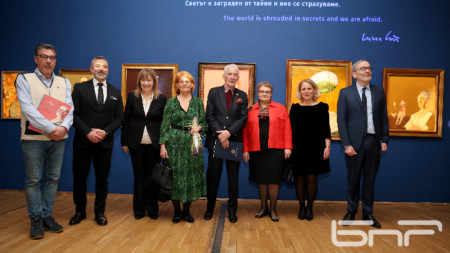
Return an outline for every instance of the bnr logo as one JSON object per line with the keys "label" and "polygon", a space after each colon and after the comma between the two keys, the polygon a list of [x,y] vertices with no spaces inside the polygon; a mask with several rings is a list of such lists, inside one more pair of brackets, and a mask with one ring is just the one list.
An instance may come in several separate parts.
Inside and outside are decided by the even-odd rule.
{"label": "bnr logo", "polygon": [[[368,234],[361,230],[337,230],[336,225],[336,219],[331,222],[332,228],[331,235],[333,244],[339,247],[355,247],[364,246],[368,241],[368,245],[372,247],[374,243],[374,235],[392,235],[397,236],[397,243],[400,248],[403,244],[404,240],[404,246],[409,246],[410,236],[413,235],[431,235],[435,234],[435,230],[431,229],[411,229],[406,231],[403,236],[402,232],[398,230],[392,229],[383,229],[369,230]],[[429,226],[436,226],[441,233],[442,231],[442,222],[435,220],[399,220],[398,225],[406,226],[410,225]],[[357,221],[338,221],[337,223],[344,226],[351,225],[372,225],[372,221],[355,220]],[[358,241],[338,241],[336,235],[341,235],[360,236],[362,240]]]}

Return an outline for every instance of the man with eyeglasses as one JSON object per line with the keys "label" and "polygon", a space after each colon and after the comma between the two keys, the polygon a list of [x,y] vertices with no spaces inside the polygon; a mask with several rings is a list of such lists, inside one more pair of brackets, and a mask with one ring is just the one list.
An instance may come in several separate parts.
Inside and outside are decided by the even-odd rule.
{"label": "man with eyeglasses", "polygon": [[[209,91],[206,109],[206,118],[208,125],[208,131],[205,146],[209,149],[208,166],[206,177],[207,183],[207,209],[204,215],[204,220],[211,220],[213,215],[223,164],[223,159],[217,158],[213,155],[214,146],[216,142],[221,145],[225,149],[229,147],[229,142],[243,142],[243,129],[247,121],[248,109],[247,110],[248,102],[247,94],[243,91],[235,87],[239,78],[239,67],[235,64],[230,64],[225,66],[223,76],[225,85],[213,88]],[[238,172],[240,161],[226,160],[227,173],[228,177],[228,196],[229,198],[227,207],[229,220],[232,223],[237,223],[237,218],[236,213],[238,201]]]}
{"label": "man with eyeglasses", "polygon": [[[30,238],[35,239],[40,239],[44,237],[44,230],[58,233],[63,231],[63,227],[52,218],[53,206],[60,176],[67,133],[73,122],[73,105],[71,97],[71,85],[68,79],[53,74],[56,63],[56,49],[50,44],[40,44],[35,49],[34,60],[37,66],[34,72],[19,74],[15,83],[18,98],[21,110],[21,130],[22,152],[25,163],[26,180],[25,191],[28,209],[28,214],[31,220]],[[42,115],[37,109],[45,94],[72,106],[64,120],[56,125]],[[30,124],[44,133],[39,133],[27,128]],[[43,186],[41,191],[41,180],[44,173]]]}
{"label": "man with eyeglasses", "polygon": [[87,186],[86,182],[92,162],[94,167],[96,180],[95,187],[96,196],[94,206],[95,220],[98,225],[103,226],[107,225],[108,221],[104,213],[105,209],[108,190],[108,178],[111,162],[111,158],[114,141],[114,132],[121,126],[123,119],[123,105],[120,90],[115,87],[107,81],[109,70],[108,62],[104,56],[96,56],[91,63],[90,70],[94,77],[93,79],[83,82],[75,84],[72,95],[74,106],[74,124],[75,132],[73,146],[73,174],[74,178],[73,187],[73,199],[76,206],[75,213],[69,221],[69,225],[76,225],[86,218],[86,210],[87,200],[86,196]]}
{"label": "man with eyeglasses", "polygon": [[341,90],[338,100],[337,111],[338,126],[341,140],[341,145],[344,149],[348,173],[347,212],[343,219],[345,221],[355,220],[360,198],[360,186],[361,174],[363,178],[362,191],[362,219],[368,221],[374,228],[381,228],[381,224],[377,221],[373,215],[374,192],[375,180],[379,165],[381,156],[381,152],[387,151],[388,135],[388,119],[385,92],[382,87],[370,83],[372,75],[372,69],[368,60],[359,60],[352,66],[352,76],[356,80],[356,84]]}

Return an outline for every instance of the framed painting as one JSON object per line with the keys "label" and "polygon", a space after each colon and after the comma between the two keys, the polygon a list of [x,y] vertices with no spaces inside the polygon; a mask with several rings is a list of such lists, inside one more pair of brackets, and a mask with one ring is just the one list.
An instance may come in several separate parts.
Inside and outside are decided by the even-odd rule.
{"label": "framed painting", "polygon": [[340,90],[352,84],[352,77],[351,73],[352,63],[351,61],[336,61],[314,60],[287,60],[286,89],[286,107],[289,111],[293,103],[299,103],[300,101],[297,97],[297,92],[300,81],[307,79],[311,79],[318,85],[321,95],[318,101],[326,103],[329,105],[329,115],[332,140],[339,140],[339,132],[337,122],[337,103]]}
{"label": "framed painting", "polygon": [[20,119],[21,115],[21,111],[17,97],[16,89],[14,84],[18,74],[22,73],[24,71],[2,71],[1,88],[1,101],[2,99],[1,118],[4,119]]}
{"label": "framed painting", "polygon": [[442,137],[442,123],[444,84],[444,70],[418,69],[399,69],[385,68],[383,71],[383,84],[386,94],[389,123],[389,134],[392,136],[406,136],[429,137]]}
{"label": "framed painting", "polygon": [[93,74],[91,73],[89,69],[60,69],[59,74],[63,77],[67,78],[70,82],[72,86],[72,88],[71,86],[72,92],[76,83],[79,83],[87,81],[93,78]]}
{"label": "framed painting", "polygon": [[125,107],[127,97],[129,92],[134,91],[137,87],[137,78],[139,71],[145,68],[150,68],[156,71],[158,78],[158,88],[168,99],[174,96],[176,96],[176,92],[174,86],[175,77],[178,72],[179,66],[178,64],[122,64],[122,82],[121,89],[123,102]]}
{"label": "framed painting", "polygon": [[[207,97],[211,88],[224,85],[223,75],[225,66],[232,63],[199,63],[198,68],[198,97],[202,99],[206,110]],[[246,92],[248,97],[248,105],[252,105],[254,102],[255,76],[256,64],[250,63],[235,63],[239,69],[239,79],[235,87]]]}

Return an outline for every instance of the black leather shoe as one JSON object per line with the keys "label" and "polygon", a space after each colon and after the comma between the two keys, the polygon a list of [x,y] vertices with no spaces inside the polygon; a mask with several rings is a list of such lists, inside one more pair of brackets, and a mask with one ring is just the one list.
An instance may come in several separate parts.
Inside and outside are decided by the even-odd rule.
{"label": "black leather shoe", "polygon": [[269,213],[267,209],[263,210],[261,209],[256,215],[255,213],[255,218],[261,218],[268,215]]}
{"label": "black leather shoe", "polygon": [[98,225],[102,226],[106,226],[108,223],[108,221],[104,214],[100,213],[97,213],[95,217],[95,221],[96,221]]}
{"label": "black leather shoe", "polygon": [[79,224],[82,220],[86,219],[86,213],[84,212],[76,212],[71,218],[69,222],[69,225],[74,225]]}
{"label": "black leather shoe", "polygon": [[194,222],[194,218],[189,214],[191,213],[183,213],[181,218],[184,220],[185,220],[190,223],[193,223]]}
{"label": "black leather shoe", "polygon": [[373,224],[370,226],[377,228],[381,228],[381,225],[375,218],[372,214],[366,214],[368,215],[364,215],[362,216],[363,220],[366,220],[373,221]]}
{"label": "black leather shoe", "polygon": [[174,215],[172,219],[172,222],[175,223],[179,223],[181,220],[181,211],[176,211],[175,210]]}
{"label": "black leather shoe", "polygon": [[149,217],[154,220],[157,220],[158,218],[158,214],[156,213],[152,213],[154,214],[149,214]]}
{"label": "black leather shoe", "polygon": [[347,212],[345,216],[344,216],[342,220],[355,220],[355,214],[350,212]]}
{"label": "black leather shoe", "polygon": [[236,215],[237,214],[232,213],[234,214],[230,214],[229,217],[229,221],[232,223],[236,223],[238,219]]}
{"label": "black leather shoe", "polygon": [[306,211],[306,215],[305,217],[307,221],[311,221],[313,218],[313,213],[312,208],[307,208]]}
{"label": "black leather shoe", "polygon": [[141,215],[135,214],[134,216],[136,220],[139,220],[143,218],[144,216],[145,215]]}
{"label": "black leather shoe", "polygon": [[298,219],[303,220],[306,218],[306,208],[304,207],[300,207],[299,213],[298,215]]}
{"label": "black leather shoe", "polygon": [[207,210],[204,215],[204,219],[207,220],[211,220],[213,216],[213,212],[208,210]]}

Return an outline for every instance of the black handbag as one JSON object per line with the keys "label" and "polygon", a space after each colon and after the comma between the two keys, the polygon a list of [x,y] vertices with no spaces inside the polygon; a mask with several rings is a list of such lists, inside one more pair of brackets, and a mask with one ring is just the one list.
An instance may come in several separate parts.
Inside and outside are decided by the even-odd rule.
{"label": "black handbag", "polygon": [[292,161],[291,158],[289,158],[284,161],[283,169],[284,179],[287,185],[294,185],[295,183],[295,179],[293,173],[292,165]]}
{"label": "black handbag", "polygon": [[171,190],[173,187],[173,170],[169,167],[168,162],[165,158],[163,163],[157,163],[155,166],[151,175],[151,180],[160,185],[163,189],[167,190]]}

